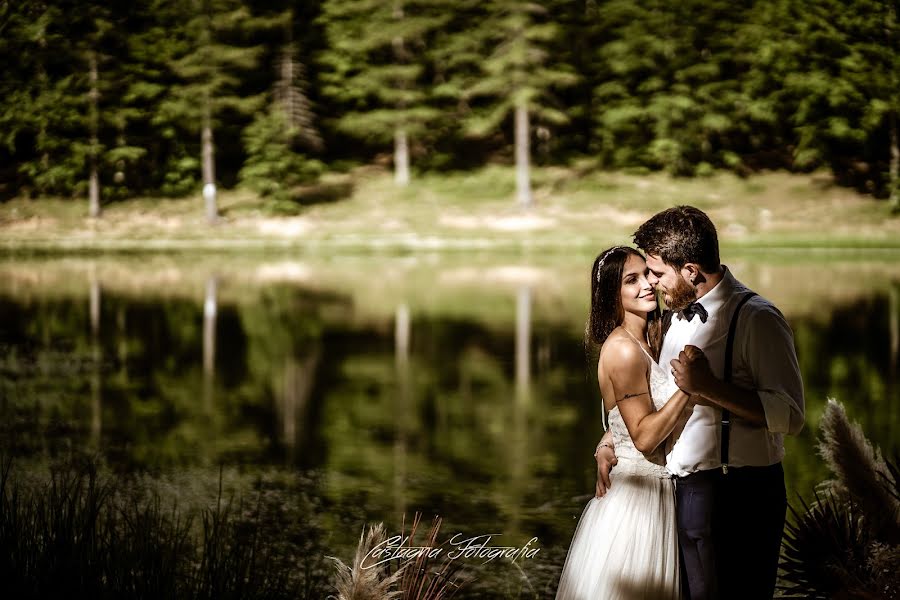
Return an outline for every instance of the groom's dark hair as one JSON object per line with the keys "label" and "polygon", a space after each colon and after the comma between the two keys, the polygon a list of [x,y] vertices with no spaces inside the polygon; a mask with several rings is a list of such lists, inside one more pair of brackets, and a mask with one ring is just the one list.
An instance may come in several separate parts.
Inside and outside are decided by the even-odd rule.
{"label": "groom's dark hair", "polygon": [[719,270],[720,264],[717,234],[714,224],[704,212],[692,206],[677,206],[658,213],[642,224],[634,234],[634,244],[646,253],[657,255],[666,263],[679,269],[688,263],[697,263],[704,272],[713,273]]}

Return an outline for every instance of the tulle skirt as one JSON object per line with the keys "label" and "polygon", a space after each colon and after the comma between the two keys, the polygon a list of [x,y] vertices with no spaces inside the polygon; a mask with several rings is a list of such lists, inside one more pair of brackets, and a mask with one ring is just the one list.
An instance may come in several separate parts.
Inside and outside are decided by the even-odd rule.
{"label": "tulle skirt", "polygon": [[610,491],[602,498],[592,498],[587,504],[578,523],[561,576],[556,600],[657,599],[680,599],[679,559],[673,482],[669,479],[643,475],[624,473],[617,475],[613,470]]}

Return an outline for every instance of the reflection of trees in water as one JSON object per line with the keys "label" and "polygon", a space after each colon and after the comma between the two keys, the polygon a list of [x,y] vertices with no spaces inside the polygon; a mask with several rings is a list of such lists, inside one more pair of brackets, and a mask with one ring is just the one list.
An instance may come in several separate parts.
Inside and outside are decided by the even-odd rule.
{"label": "reflection of trees in water", "polygon": [[528,430],[528,420],[532,402],[531,384],[532,354],[532,292],[529,286],[523,285],[517,290],[516,298],[515,347],[515,389],[511,430],[507,434],[507,443],[500,447],[506,450],[505,462],[509,475],[509,512],[504,530],[507,535],[518,536],[521,523],[520,501],[527,489],[530,460],[528,445],[531,437]]}
{"label": "reflection of trees in water", "polygon": [[[259,434],[241,424],[226,434],[228,406],[207,416],[202,415],[202,308],[188,302],[164,303],[123,298],[105,292],[101,303],[101,283],[92,279],[86,292],[87,301],[46,300],[30,303],[3,302],[3,313],[12,317],[3,330],[3,342],[15,351],[4,354],[1,376],[11,392],[4,395],[5,430],[24,444],[23,451],[81,446],[98,437],[112,458],[126,465],[162,466],[215,460],[214,454],[226,454]],[[229,340],[230,348],[241,356],[244,344],[234,310],[227,308],[218,312],[217,329]],[[224,384],[234,385],[234,375],[245,371],[241,366],[222,377]],[[235,362],[226,355],[219,357],[226,373]]]}
{"label": "reflection of trees in water", "polygon": [[89,297],[90,305],[89,309],[90,317],[92,367],[91,380],[91,438],[94,444],[99,444],[102,427],[102,349],[99,341],[100,329],[101,288],[94,269],[91,269]]}
{"label": "reflection of trees in water", "polygon": [[889,293],[889,305],[888,309],[889,313],[890,331],[890,367],[892,376],[896,376],[899,366],[897,361],[900,360],[900,281],[892,283]]}
{"label": "reflection of trees in water", "polygon": [[205,411],[211,412],[213,408],[214,398],[215,372],[216,340],[217,292],[218,283],[215,276],[210,276],[206,283],[206,289],[203,307],[203,407]]}
{"label": "reflection of trees in water", "polygon": [[789,468],[789,479],[797,482],[796,488],[807,496],[814,486],[828,474],[815,451],[815,434],[828,397],[833,397],[843,403],[851,419],[859,422],[867,436],[888,451],[900,436],[900,390],[897,379],[897,362],[894,349],[897,342],[896,322],[898,310],[895,284],[890,294],[877,296],[832,309],[829,314],[792,321],[804,383],[807,408],[807,425],[797,440],[787,438],[789,458],[785,466]]}
{"label": "reflection of trees in water", "polygon": [[395,319],[394,336],[394,351],[397,385],[394,413],[395,417],[395,430],[393,448],[393,470],[392,495],[394,499],[394,515],[405,515],[407,508],[406,490],[407,480],[407,437],[406,433],[409,407],[411,403],[410,341],[411,337],[411,320],[409,307],[403,302],[397,307]]}
{"label": "reflection of trees in water", "polygon": [[280,398],[276,397],[276,407],[280,424],[280,441],[285,447],[288,463],[293,464],[297,459],[297,448],[306,434],[309,426],[308,419],[309,404],[315,380],[315,375],[321,359],[321,353],[318,347],[314,347],[308,355],[301,358],[291,355],[285,356],[283,371],[283,386],[280,391]]}
{"label": "reflection of trees in water", "polygon": [[[493,317],[462,317],[415,310],[416,304],[400,302],[387,314],[376,318],[345,296],[284,285],[262,287],[254,302],[224,303],[230,288],[226,278],[215,291],[215,321],[209,322],[199,298],[178,300],[116,295],[95,278],[77,301],[47,297],[16,301],[0,297],[0,310],[5,316],[0,374],[6,439],[15,428],[19,450],[32,453],[56,446],[85,446],[97,435],[111,462],[128,468],[201,467],[239,460],[257,470],[270,463],[322,472],[323,527],[350,548],[363,521],[384,521],[396,530],[402,513],[417,510],[446,517],[444,532],[486,533],[493,526],[510,538],[496,541],[517,544],[537,534],[546,550],[569,543],[573,524],[594,486],[591,453],[601,433],[594,362],[586,364],[577,332],[546,319],[536,289],[511,290]],[[792,320],[806,388],[809,422],[802,436],[787,438],[789,487],[806,495],[827,475],[814,449],[816,428],[827,394],[839,398],[876,444],[886,447],[899,436],[900,406],[896,376],[900,287],[895,283],[889,292]],[[209,414],[203,410],[206,353],[203,341],[215,337],[215,401]]]}
{"label": "reflection of trees in water", "polygon": [[818,397],[825,394],[834,395],[848,407],[851,418],[861,422],[867,434],[878,440],[891,440],[887,435],[898,423],[897,416],[897,388],[893,381],[896,370],[891,350],[892,344],[890,323],[892,306],[888,298],[881,296],[834,309],[826,319],[809,319],[794,323],[800,360],[808,395],[815,401],[813,416],[817,420],[825,401]]}

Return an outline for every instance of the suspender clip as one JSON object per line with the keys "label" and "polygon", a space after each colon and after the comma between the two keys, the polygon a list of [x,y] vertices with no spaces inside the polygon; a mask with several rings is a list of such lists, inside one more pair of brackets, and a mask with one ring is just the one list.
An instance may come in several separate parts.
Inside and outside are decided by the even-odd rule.
{"label": "suspender clip", "polygon": [[722,467],[723,474],[727,474],[728,472],[728,464],[723,464]]}

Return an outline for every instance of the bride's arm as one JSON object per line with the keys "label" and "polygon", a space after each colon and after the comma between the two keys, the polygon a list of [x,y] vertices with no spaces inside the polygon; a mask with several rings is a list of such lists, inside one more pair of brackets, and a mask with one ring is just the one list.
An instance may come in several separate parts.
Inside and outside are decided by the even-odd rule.
{"label": "bride's arm", "polygon": [[612,367],[608,370],[620,413],[636,448],[641,452],[646,454],[652,452],[674,429],[691,395],[679,389],[674,393],[662,408],[655,410],[650,395],[647,373],[647,360],[640,349],[632,343],[620,343],[609,349],[613,352],[608,363]]}
{"label": "bride's arm", "polygon": [[611,486],[610,473],[613,468],[617,463],[617,458],[615,453],[614,444],[611,431],[607,430],[595,450],[594,456],[597,463],[597,481],[595,491],[595,497],[603,497]]}

